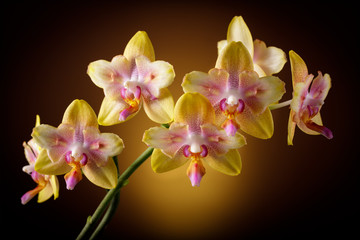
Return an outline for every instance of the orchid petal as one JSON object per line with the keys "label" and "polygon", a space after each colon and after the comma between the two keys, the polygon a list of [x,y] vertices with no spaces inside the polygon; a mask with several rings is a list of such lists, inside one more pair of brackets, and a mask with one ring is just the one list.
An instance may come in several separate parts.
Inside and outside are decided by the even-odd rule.
{"label": "orchid petal", "polygon": [[282,96],[285,92],[285,83],[278,78],[279,77],[270,76],[259,78],[257,73],[254,71],[245,71],[240,74],[239,79],[239,85],[241,89],[245,89],[244,95],[244,100],[247,106],[250,107],[251,111],[256,115],[263,113],[267,107],[271,104],[276,102],[280,100]]}
{"label": "orchid petal", "polygon": [[35,154],[30,146],[25,142],[23,142],[24,151],[25,157],[30,165],[34,164],[36,161],[37,156]]}
{"label": "orchid petal", "polygon": [[207,163],[214,169],[220,172],[231,176],[235,176],[239,174],[240,174],[242,166],[241,159],[239,152],[235,149],[231,149],[224,155],[218,155],[214,152],[209,150],[209,155],[203,160]]}
{"label": "orchid petal", "polygon": [[325,73],[324,77],[320,71],[319,70],[318,75],[313,81],[310,90],[310,94],[312,97],[313,98],[322,101],[324,101],[331,87],[331,79],[329,75]]}
{"label": "orchid petal", "polygon": [[117,183],[117,176],[118,178],[117,170],[116,166],[112,158],[108,158],[108,159],[107,163],[103,166],[102,167],[98,167],[94,162],[90,161],[83,167],[82,166],[82,170],[85,176],[94,184],[103,188],[107,189],[111,189],[115,187]]}
{"label": "orchid petal", "polygon": [[111,63],[105,60],[98,60],[93,62],[92,62],[88,65],[87,74],[88,74],[95,85],[101,88],[105,88],[108,84],[111,84],[114,80],[114,76],[116,75],[116,71],[111,65]]}
{"label": "orchid petal", "polygon": [[138,56],[135,60],[138,71],[139,77],[139,82],[142,82],[142,86],[146,88],[154,97],[159,97],[159,90],[163,88],[167,87],[172,84],[175,76],[174,70],[172,65],[164,61],[157,61],[151,62],[144,56]]}
{"label": "orchid petal", "polygon": [[218,41],[217,46],[218,51],[218,55],[220,55],[221,51],[225,48],[228,42],[227,40],[220,40],[222,41]]}
{"label": "orchid petal", "polygon": [[243,71],[247,70],[249,71],[253,70],[253,62],[251,57],[248,51],[242,42],[230,42],[223,50],[219,56],[218,57],[216,64],[216,68],[218,68],[226,70],[230,75],[231,76],[239,76],[239,74]]}
{"label": "orchid petal", "polygon": [[35,163],[35,171],[36,171],[41,174],[52,175],[61,175],[66,173],[70,171],[71,167],[67,164],[64,158],[54,162],[50,160],[48,156],[47,151],[46,149],[42,149]]}
{"label": "orchid petal", "polygon": [[229,75],[225,70],[213,68],[209,72],[208,74],[203,72],[195,71],[189,73],[185,75],[182,85],[184,92],[198,92],[204,96],[213,104],[221,100],[221,96],[224,91],[227,84],[228,79]]}
{"label": "orchid petal", "polygon": [[206,138],[208,142],[207,145],[211,150],[214,154],[218,156],[226,154],[230,149],[236,149],[240,148],[246,144],[246,140],[245,139],[241,134],[237,132],[234,136],[228,136],[224,130],[215,126],[215,125],[210,124],[206,124],[201,126],[202,135]]}
{"label": "orchid petal", "polygon": [[308,72],[307,67],[305,63],[301,57],[298,54],[291,50],[289,53],[290,62],[291,66],[292,77],[293,87],[294,88],[297,83],[304,82],[307,80],[308,76]]}
{"label": "orchid petal", "polygon": [[54,196],[54,199],[57,199],[59,195],[59,184],[58,179],[55,175],[51,175],[50,178],[50,182]]}
{"label": "orchid petal", "polygon": [[68,106],[64,114],[62,122],[64,124],[68,124],[74,126],[76,126],[76,128],[83,129],[90,126],[94,127],[98,127],[97,118],[97,117],[94,111],[89,104],[85,101],[76,99]]}
{"label": "orchid petal", "polygon": [[35,127],[39,126],[40,124],[40,116],[38,115],[36,115],[36,120]]}
{"label": "orchid petal", "polygon": [[[266,48],[266,44],[262,41],[258,40],[254,40],[254,55],[253,60],[264,72],[267,76],[280,72],[282,69],[287,60],[286,59],[286,55],[284,51],[283,51],[279,48],[271,46]],[[258,74],[262,77],[263,75]]]}
{"label": "orchid petal", "polygon": [[254,46],[252,36],[250,30],[241,16],[235,16],[230,23],[228,27],[227,38],[228,43],[231,43],[232,41],[236,42],[241,41],[247,49],[250,54],[251,58],[253,56],[254,52]]}
{"label": "orchid petal", "polygon": [[147,115],[152,121],[163,124],[168,123],[172,121],[174,117],[174,101],[172,96],[170,92],[167,88],[164,88],[159,91],[159,96],[155,98],[153,98],[149,95],[145,94],[143,94],[143,100],[144,109]]}
{"label": "orchid petal", "polygon": [[118,55],[113,58],[111,62],[105,60],[101,60],[95,61],[89,64],[87,71],[87,73],[96,86],[103,88],[109,94],[114,87],[118,84],[122,84],[126,80],[129,78],[129,74],[131,69],[131,64],[123,55]]}
{"label": "orchid petal", "polygon": [[130,40],[125,48],[124,53],[123,55],[130,61],[132,61],[137,57],[142,55],[147,57],[151,62],[155,60],[155,55],[153,46],[146,32],[144,31],[138,31]]}
{"label": "orchid petal", "polygon": [[60,124],[58,128],[53,127],[45,124],[41,124],[33,130],[32,136],[39,146],[48,150],[48,154],[51,161],[55,162],[60,160],[64,155],[68,149],[68,145],[73,141],[75,130],[73,126],[66,124]]}
{"label": "orchid petal", "polygon": [[143,142],[152,147],[162,149],[163,153],[164,153],[169,157],[174,157],[177,151],[183,146],[185,141],[188,134],[188,126],[180,123],[172,123],[169,129],[161,127],[154,127],[149,129],[145,131],[143,138]]}
{"label": "orchid petal", "polygon": [[49,199],[53,194],[53,190],[51,184],[47,183],[43,189],[38,193],[38,201],[36,202],[41,203]]}
{"label": "orchid petal", "polygon": [[[109,96],[105,96],[102,102],[99,113],[98,119],[98,123],[101,125],[105,126],[109,126],[117,124],[123,122],[119,120],[120,114],[120,113],[129,106],[122,98],[114,98]],[[128,120],[135,116],[138,111],[137,111],[132,114],[132,115],[128,116],[126,120]]]}
{"label": "orchid petal", "polygon": [[181,166],[186,163],[188,159],[183,155],[183,147],[182,146],[174,156],[175,157],[171,158],[164,153],[159,149],[155,148],[151,156],[151,166],[154,172],[159,173],[161,173],[169,171],[177,168]]}
{"label": "orchid petal", "polygon": [[101,151],[103,154],[111,157],[116,156],[120,154],[124,148],[124,144],[122,139],[116,134],[112,133],[101,133],[100,136],[99,140],[99,144],[100,146],[95,150]]}
{"label": "orchid petal", "polygon": [[291,109],[290,111],[288,123],[288,134],[287,141],[288,145],[293,145],[293,140],[296,126],[296,122],[294,120],[294,116],[296,113]]}
{"label": "orchid petal", "polygon": [[100,167],[106,164],[108,160],[108,157],[118,156],[122,151],[124,147],[123,141],[118,135],[111,133],[102,133],[100,134],[98,129],[93,129],[89,128],[84,131],[84,144],[89,146],[87,151],[88,157],[92,162],[95,162],[98,167]]}
{"label": "orchid petal", "polygon": [[236,116],[236,120],[239,124],[240,125],[240,129],[247,133],[248,134],[261,139],[267,139],[272,137],[274,130],[274,125],[272,116],[271,112],[268,107],[265,110],[262,114],[258,115],[254,115],[249,109],[245,107],[244,111]]}
{"label": "orchid petal", "polygon": [[215,113],[213,108],[208,100],[202,95],[198,93],[185,93],[180,97],[175,106],[174,115],[174,121],[177,122],[189,125],[189,131],[195,131],[199,130],[199,126],[208,123],[213,123],[215,117]]}

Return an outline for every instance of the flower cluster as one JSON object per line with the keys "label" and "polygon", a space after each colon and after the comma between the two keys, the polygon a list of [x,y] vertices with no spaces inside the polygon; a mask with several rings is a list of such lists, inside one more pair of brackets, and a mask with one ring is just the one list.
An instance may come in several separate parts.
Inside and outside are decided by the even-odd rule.
{"label": "flower cluster", "polygon": [[249,29],[242,17],[234,17],[228,26],[227,39],[218,42],[218,55],[215,66],[207,72],[193,71],[185,75],[181,84],[184,93],[175,104],[171,92],[166,88],[174,82],[175,75],[173,66],[168,62],[156,60],[153,46],[146,32],[142,31],[137,32],[128,43],[122,55],[117,55],[110,61],[98,60],[89,64],[87,72],[93,83],[104,90],[104,96],[98,116],[85,100],[74,100],[65,111],[62,121],[58,127],[41,124],[38,116],[31,140],[24,144],[26,158],[30,164],[22,169],[31,176],[38,186],[24,195],[21,199],[23,205],[38,193],[38,202],[43,202],[52,196],[56,199],[59,193],[59,185],[57,175],[64,175],[67,189],[71,190],[79,183],[84,175],[94,184],[106,189],[116,188],[118,181],[118,175],[115,157],[121,153],[124,147],[122,139],[114,133],[100,133],[98,125],[108,126],[122,123],[134,117],[143,106],[146,114],[153,121],[162,125],[145,130],[143,142],[154,150],[151,156],[151,165],[153,170],[158,173],[170,171],[190,161],[186,172],[193,186],[199,186],[208,166],[227,175],[235,176],[241,172],[242,165],[239,149],[246,144],[245,134],[261,139],[271,138],[274,131],[274,124],[271,110],[290,105],[290,114],[288,126],[288,144],[292,146],[296,125],[304,132],[312,135],[321,134],[329,139],[333,137],[332,132],[321,123],[320,111],[331,85],[330,75],[319,72],[316,78],[308,72],[305,63],[300,56],[293,51],[289,53],[292,75],[293,97],[290,101],[279,103],[285,92],[285,83],[277,77],[273,75],[281,71],[287,61],[285,52],[279,48],[271,46],[267,47],[263,41],[253,39]]}

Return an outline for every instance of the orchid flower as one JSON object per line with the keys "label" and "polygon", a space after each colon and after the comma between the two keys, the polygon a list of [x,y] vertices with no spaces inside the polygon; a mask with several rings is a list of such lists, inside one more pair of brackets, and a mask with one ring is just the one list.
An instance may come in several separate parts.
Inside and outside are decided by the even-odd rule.
{"label": "orchid flower", "polygon": [[331,86],[331,80],[328,74],[323,75],[319,70],[318,75],[314,80],[314,75],[308,73],[307,66],[301,57],[293,51],[289,52],[292,74],[293,92],[293,98],[290,105],[290,113],[288,125],[288,144],[293,146],[293,139],[296,125],[304,132],[311,135],[316,135],[321,134],[329,139],[333,138],[332,132],[327,128],[323,126],[320,114],[320,110],[328,93]]}
{"label": "orchid flower", "polygon": [[198,92],[208,98],[215,110],[216,116],[216,124],[221,125],[226,131],[229,136],[233,136],[240,129],[249,134],[258,138],[265,139],[270,138],[273,134],[274,128],[272,114],[268,107],[269,105],[278,101],[285,92],[284,83],[278,78],[273,76],[261,77],[254,71],[253,64],[250,54],[242,42],[231,42],[222,50],[217,60],[215,68],[211,69],[208,73],[194,71],[185,75],[182,85],[184,92]]}
{"label": "orchid flower", "polygon": [[98,127],[96,114],[88,103],[83,100],[74,100],[65,111],[62,122],[57,128],[48,125],[42,124],[34,128],[32,135],[37,144],[47,151],[41,151],[35,164],[35,170],[40,173],[44,174],[57,175],[65,174],[65,180],[67,185],[67,189],[72,190],[81,179],[83,174],[94,184],[106,189],[115,188],[117,181],[117,169],[115,164],[111,157],[120,154],[123,148],[123,142],[117,134],[109,133],[100,133]]}
{"label": "orchid flower", "polygon": [[199,186],[201,180],[205,173],[205,169],[203,161],[210,165],[213,168],[227,175],[238,175],[241,170],[241,160],[240,155],[237,149],[246,144],[245,138],[238,132],[232,137],[227,136],[225,131],[214,124],[215,114],[214,110],[210,103],[205,97],[198,93],[186,93],[180,97],[175,106],[174,115],[174,121],[168,129],[161,127],[154,127],[144,132],[143,142],[150,146],[155,148],[151,158],[152,169],[158,173],[169,171],[178,167],[190,160],[190,164],[186,173],[190,179],[192,186]]}
{"label": "orchid flower", "polygon": [[286,62],[286,56],[284,52],[279,48],[271,46],[266,48],[266,44],[262,41],[258,40],[253,41],[251,33],[245,22],[241,16],[235,16],[230,23],[228,27],[227,36],[227,40],[223,40],[218,42],[218,54],[220,55],[221,51],[225,48],[225,46],[233,41],[241,41],[249,52],[254,64],[254,69],[260,77],[267,76],[280,72]]}
{"label": "orchid flower", "polygon": [[100,109],[98,120],[100,125],[108,126],[123,122],[135,116],[143,103],[145,112],[152,121],[159,123],[167,123],[172,121],[174,104],[172,96],[167,87],[173,82],[175,75],[172,65],[163,61],[155,61],[155,56],[152,44],[147,34],[143,31],[138,31],[132,38],[127,45],[123,55],[119,55],[114,57],[111,62],[103,60],[95,61],[89,64],[87,73],[96,86],[104,89],[105,96]]}
{"label": "orchid flower", "polygon": [[[29,165],[24,166],[22,170],[32,176],[33,181],[37,183],[37,187],[25,193],[21,198],[21,204],[25,204],[38,194],[38,204],[47,200],[53,195],[55,200],[59,194],[59,185],[57,177],[54,175],[47,175],[41,174],[34,170],[34,166],[37,159],[39,155],[40,151],[44,151],[36,143],[33,138],[26,143],[26,142],[23,143],[25,156],[29,164]],[[40,118],[37,114],[36,119],[36,123],[35,127],[40,125]]]}

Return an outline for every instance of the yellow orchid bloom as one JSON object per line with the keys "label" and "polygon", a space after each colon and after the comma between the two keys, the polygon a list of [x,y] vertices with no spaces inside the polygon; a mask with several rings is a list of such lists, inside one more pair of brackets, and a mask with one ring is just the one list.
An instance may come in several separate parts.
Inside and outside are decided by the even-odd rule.
{"label": "yellow orchid bloom", "polygon": [[[53,195],[55,200],[59,194],[59,185],[57,177],[54,175],[47,175],[41,174],[34,170],[34,166],[37,160],[40,153],[43,149],[39,147],[33,139],[29,141],[23,143],[25,156],[29,164],[23,167],[23,171],[27,173],[32,177],[33,181],[38,184],[36,188],[25,193],[21,198],[21,204],[25,204],[38,194],[38,204],[47,200]],[[36,123],[35,127],[40,126],[40,118],[37,114],[36,119]]]}
{"label": "yellow orchid bloom", "polygon": [[332,132],[327,128],[323,126],[320,114],[320,110],[329,91],[331,86],[331,80],[328,74],[323,75],[319,70],[318,75],[314,80],[314,75],[308,73],[307,66],[301,57],[293,51],[289,52],[292,73],[293,93],[293,98],[290,105],[290,113],[288,125],[288,144],[293,146],[293,139],[296,125],[304,132],[311,135],[316,135],[321,134],[329,139],[333,138]]}
{"label": "yellow orchid bloom", "polygon": [[271,46],[267,48],[264,42],[257,39],[254,42],[251,33],[245,22],[241,16],[235,16],[230,23],[228,27],[227,36],[227,40],[223,40],[218,42],[218,55],[225,47],[225,46],[233,41],[241,41],[249,52],[254,64],[254,69],[260,77],[267,76],[280,72],[286,62],[286,54],[279,48]]}
{"label": "yellow orchid bloom", "polygon": [[234,176],[239,174],[241,170],[241,160],[240,155],[237,149],[246,144],[245,138],[238,132],[232,137],[227,136],[225,131],[214,124],[215,114],[214,110],[210,103],[205,97],[198,93],[185,93],[180,97],[175,106],[174,115],[174,121],[168,129],[161,127],[154,127],[144,132],[143,142],[155,149],[151,157],[151,164],[154,171],[158,173],[165,172],[176,168],[184,164],[190,159],[190,165],[188,168],[187,173],[193,186],[199,186],[201,179],[205,173],[205,169],[202,160],[213,168],[225,174]]}
{"label": "yellow orchid bloom", "polygon": [[265,139],[270,138],[273,134],[274,128],[272,115],[268,106],[280,100],[285,91],[285,84],[279,78],[272,76],[261,77],[254,71],[252,59],[247,49],[242,42],[230,42],[221,52],[216,63],[216,67],[212,69],[207,73],[194,71],[185,75],[182,85],[184,92],[197,92],[207,97],[215,110],[216,116],[216,123],[224,128],[228,135],[232,136],[240,129],[249,134],[258,138]]}
{"label": "yellow orchid bloom", "polygon": [[134,35],[125,48],[123,55],[119,55],[114,57],[111,62],[103,60],[95,61],[89,64],[87,73],[96,86],[104,89],[105,96],[100,109],[98,120],[100,125],[108,126],[123,122],[133,117],[140,109],[143,103],[144,109],[149,118],[155,122],[160,123],[167,123],[172,121],[174,104],[173,98],[167,87],[173,82],[175,75],[172,65],[163,61],[155,61],[155,56],[152,44],[147,34],[143,31],[139,31]]}
{"label": "yellow orchid bloom", "polygon": [[34,128],[32,136],[38,145],[47,151],[41,151],[35,164],[35,170],[42,174],[58,175],[65,174],[65,180],[67,185],[67,189],[71,190],[82,178],[82,173],[94,184],[107,189],[115,188],[117,181],[117,170],[114,161],[110,158],[121,153],[124,146],[121,138],[115,134],[111,133],[100,133],[98,126],[96,114],[88,103],[83,100],[74,100],[65,111],[62,122],[57,128],[48,125],[42,124]]}

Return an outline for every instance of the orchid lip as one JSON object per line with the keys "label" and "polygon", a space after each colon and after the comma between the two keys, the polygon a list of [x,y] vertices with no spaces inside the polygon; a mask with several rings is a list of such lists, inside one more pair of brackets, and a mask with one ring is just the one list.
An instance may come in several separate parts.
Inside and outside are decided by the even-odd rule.
{"label": "orchid lip", "polygon": [[208,154],[208,150],[207,146],[203,144],[203,145],[196,147],[197,149],[198,147],[198,151],[194,152],[193,151],[192,146],[195,144],[190,145],[186,145],[183,150],[183,153],[185,157],[189,158],[189,157],[197,155],[201,157],[206,157]]}
{"label": "orchid lip", "polygon": [[65,161],[70,165],[74,165],[72,164],[78,165],[79,162],[81,166],[85,166],[88,162],[88,156],[84,153],[81,154],[81,158],[82,159],[78,160],[80,158],[74,158],[72,155],[72,151],[68,151],[65,155]]}
{"label": "orchid lip", "polygon": [[245,102],[241,99],[237,99],[232,95],[231,95],[227,98],[223,98],[220,102],[219,106],[221,111],[229,118],[233,118],[235,115],[243,112],[245,107]]}

